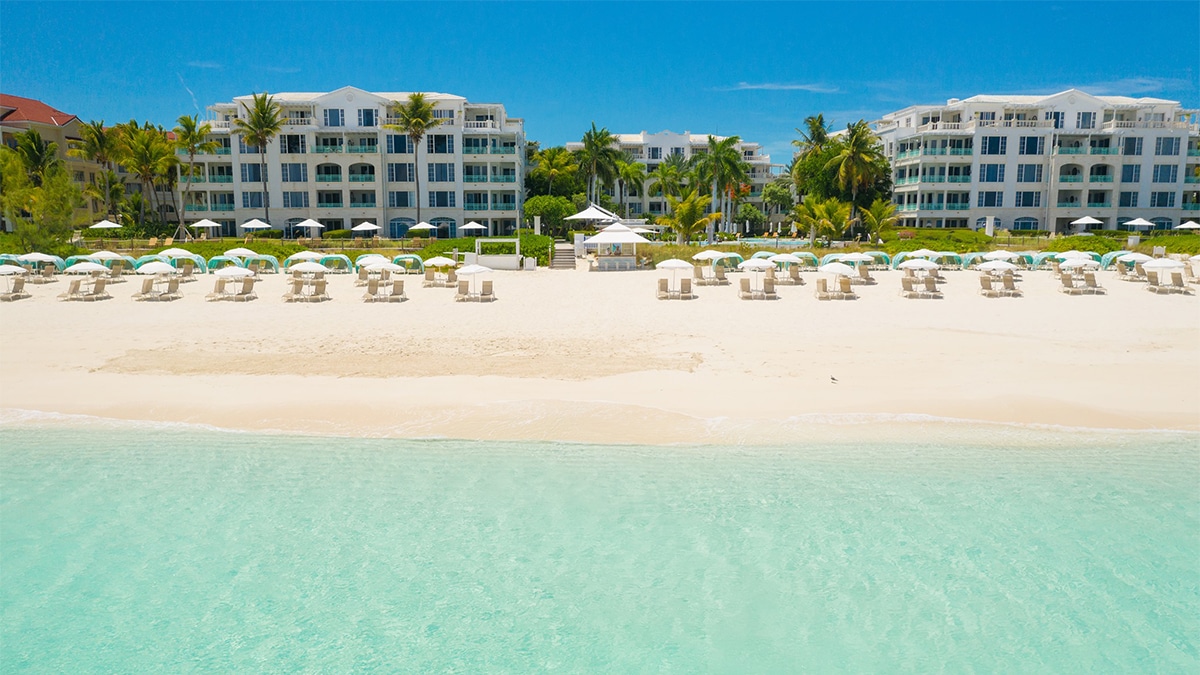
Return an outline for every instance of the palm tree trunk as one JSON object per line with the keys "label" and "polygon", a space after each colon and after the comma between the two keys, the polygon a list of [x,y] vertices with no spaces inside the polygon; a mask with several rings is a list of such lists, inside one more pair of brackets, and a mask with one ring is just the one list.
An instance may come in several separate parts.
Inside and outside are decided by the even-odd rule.
{"label": "palm tree trunk", "polygon": [[[710,202],[714,211],[715,211],[719,208],[718,181],[714,176],[712,184],[712,194]],[[710,219],[706,226],[706,236],[709,244],[713,243],[714,239],[714,221]]]}
{"label": "palm tree trunk", "polygon": [[414,139],[410,138],[413,142],[414,156],[414,176],[416,187],[416,193],[415,198],[416,207],[417,223],[421,223],[420,208],[421,201],[420,180],[419,155],[419,139]]}
{"label": "palm tree trunk", "polygon": [[[189,167],[186,186],[183,193],[183,209],[186,210],[191,189],[191,182],[194,176],[194,154],[189,154]],[[184,213],[180,211],[179,222],[179,226],[183,226]]]}

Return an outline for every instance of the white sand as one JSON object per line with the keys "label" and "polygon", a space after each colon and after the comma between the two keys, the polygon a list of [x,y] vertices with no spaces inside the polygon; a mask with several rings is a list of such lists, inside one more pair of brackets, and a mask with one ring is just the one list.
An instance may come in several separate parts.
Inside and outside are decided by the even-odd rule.
{"label": "white sand", "polygon": [[1065,297],[1046,272],[1025,273],[1024,298],[983,299],[974,272],[948,272],[944,300],[907,300],[899,297],[899,272],[877,272],[878,286],[856,287],[862,298],[852,302],[818,302],[813,295],[814,272],[806,274],[807,286],[779,287],[779,302],[739,301],[734,286],[701,287],[694,301],[658,301],[653,294],[659,271],[602,273],[542,270],[493,274],[497,303],[454,303],[451,289],[421,287],[418,276],[408,277],[408,303],[364,304],[351,276],[332,277],[329,303],[284,304],[284,277],[268,276],[251,303],[204,302],[213,278],[183,285],[184,299],[170,303],[134,303],[137,280],[111,287],[114,299],[96,303],[56,302],[66,282],[30,287],[34,298],[0,306],[0,408],[257,429],[374,436],[668,443],[809,438],[822,423],[881,418],[857,416],[914,414],[1009,423],[1133,429],[1200,429],[1200,296],[1149,294],[1141,284],[1118,281],[1112,273],[1099,273],[1108,296]]}

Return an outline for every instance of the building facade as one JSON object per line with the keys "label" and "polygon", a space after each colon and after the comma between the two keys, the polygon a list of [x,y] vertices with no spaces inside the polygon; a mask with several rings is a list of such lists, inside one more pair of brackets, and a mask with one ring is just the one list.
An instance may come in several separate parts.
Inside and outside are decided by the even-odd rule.
{"label": "building facade", "polygon": [[[456,236],[459,227],[473,220],[489,228],[490,234],[512,233],[522,218],[525,140],[523,119],[508,117],[503,105],[470,103],[463,97],[437,93],[425,94],[441,124],[427,132],[419,155],[406,135],[383,126],[397,121],[389,117],[393,104],[407,100],[409,93],[373,93],[349,86],[327,93],[272,93],[284,119],[282,130],[267,147],[265,156],[239,138],[233,122],[253,103],[250,95],[210,106],[212,138],[220,145],[214,154],[198,155],[190,193],[184,207],[188,223],[206,218],[221,224],[223,234],[235,235],[239,224],[264,216],[263,176],[265,171],[271,225],[288,236],[305,236],[293,225],[310,218],[323,224],[326,231],[348,229],[367,220],[381,227],[380,235],[400,238],[417,222],[417,199],[421,200],[420,218],[438,228],[438,237]],[[181,177],[178,189],[181,201],[188,177]]]}
{"label": "building facade", "polygon": [[[57,156],[63,162],[68,175],[81,190],[87,185],[96,183],[98,173],[104,168],[93,162],[70,156],[68,152],[80,141],[80,128],[82,123],[77,116],[60,111],[38,100],[0,93],[0,140],[9,147],[16,147],[15,135],[32,129],[37,131],[43,140],[57,144]],[[103,206],[95,199],[86,199],[83,207],[76,209],[75,218],[80,225],[90,224],[100,219],[103,214]],[[10,224],[4,223],[5,230],[11,230]]]}
{"label": "building facade", "polygon": [[[689,162],[695,155],[706,152],[709,135],[665,131],[654,133],[642,132],[635,134],[614,134],[620,152],[645,165],[647,174],[653,172],[660,162],[672,155],[680,155]],[[737,146],[742,158],[749,166],[750,193],[741,203],[751,203],[761,210],[767,212],[761,197],[764,186],[784,171],[784,166],[771,164],[770,156],[763,154],[761,145],[743,140]],[[668,210],[665,198],[660,194],[651,195],[653,181],[647,181],[641,190],[632,189],[626,186],[623,198],[631,218],[665,214]],[[606,193],[618,203],[622,203],[622,195],[617,195],[617,187],[605,187]],[[582,149],[582,142],[571,142],[566,144],[566,150],[573,151]],[[713,136],[719,140],[727,138],[722,136]]]}
{"label": "building facade", "polygon": [[[1127,229],[1123,223],[1140,217],[1154,223],[1156,229],[1168,229],[1200,216],[1200,128],[1195,110],[1184,110],[1178,102],[1158,99],[1091,95],[1075,89],[1048,96],[977,96],[963,100],[951,99],[945,105],[913,106],[884,116],[875,126],[892,167],[899,227],[968,227],[980,230],[991,217],[997,230],[1044,230],[1067,233],[1090,229]],[[1085,227],[1070,224],[1088,215],[1101,223]]]}

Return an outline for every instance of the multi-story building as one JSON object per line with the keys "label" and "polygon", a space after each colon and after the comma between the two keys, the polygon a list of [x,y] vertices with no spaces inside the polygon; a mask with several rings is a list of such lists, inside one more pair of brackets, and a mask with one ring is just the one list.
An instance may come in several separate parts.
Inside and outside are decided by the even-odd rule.
{"label": "multi-story building", "polygon": [[[38,100],[0,93],[0,138],[5,145],[15,148],[16,142],[15,135],[32,129],[37,131],[43,140],[57,144],[57,155],[74,183],[82,189],[87,183],[96,183],[97,173],[103,169],[98,164],[68,155],[68,151],[80,140],[81,121],[74,115],[60,111]],[[98,220],[104,209],[96,200],[88,199],[83,207],[76,210],[75,218],[81,224]],[[5,223],[6,230],[11,228]]]}
{"label": "multi-story building", "polygon": [[[262,153],[244,143],[233,123],[253,103],[250,95],[210,106],[212,137],[219,145],[215,153],[199,156],[185,212],[190,223],[205,217],[221,224],[224,234],[236,234],[236,226],[264,215],[263,175],[265,171],[271,224],[288,236],[308,234],[293,231],[295,224],[310,218],[320,222],[327,230],[348,229],[367,220],[378,224],[383,236],[400,237],[416,222],[418,198],[421,202],[421,219],[438,228],[438,236],[455,236],[459,227],[472,220],[488,227],[491,235],[513,232],[522,216],[525,142],[523,119],[508,117],[503,105],[471,103],[462,97],[437,93],[425,94],[441,123],[426,134],[419,156],[407,135],[384,127],[397,121],[390,117],[394,103],[407,100],[409,93],[373,93],[349,86],[327,93],[272,93],[285,119],[281,131]],[[186,178],[181,178],[179,189],[181,199]],[[422,193],[417,195],[417,175]]]}
{"label": "multi-story building", "polygon": [[[707,151],[709,134],[696,134],[686,131],[681,134],[668,131],[654,133],[642,132],[635,134],[614,134],[620,152],[645,165],[647,174],[653,172],[660,162],[672,155],[678,155],[689,161],[696,155]],[[748,197],[742,203],[750,203],[766,212],[761,196],[763,187],[781,173],[785,167],[771,164],[770,156],[762,153],[760,144],[743,141],[737,144],[738,151],[749,166],[750,190]],[[624,202],[628,207],[629,217],[637,218],[645,214],[657,215],[667,213],[667,205],[661,193],[651,196],[652,182],[648,180],[641,191],[627,187]],[[614,187],[608,187],[604,190],[619,203],[623,200]],[[573,151],[582,149],[582,142],[571,142],[566,144],[566,150]],[[725,136],[713,136],[721,141]]]}
{"label": "multi-story building", "polygon": [[944,105],[916,105],[884,116],[875,126],[893,168],[894,196],[903,227],[984,227],[990,216],[997,229],[1073,232],[1083,229],[1070,223],[1088,216],[1101,222],[1086,229],[1126,229],[1126,221],[1142,217],[1165,230],[1200,215],[1200,133],[1196,110],[1183,109],[1179,102],[1157,99],[1091,95],[1075,89],[1048,96],[976,96],[963,100],[951,99]]}

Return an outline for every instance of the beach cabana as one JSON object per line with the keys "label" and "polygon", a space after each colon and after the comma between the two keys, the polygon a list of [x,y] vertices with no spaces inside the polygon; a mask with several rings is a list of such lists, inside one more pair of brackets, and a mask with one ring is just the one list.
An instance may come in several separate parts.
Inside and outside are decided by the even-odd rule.
{"label": "beach cabana", "polygon": [[249,266],[251,262],[258,262],[259,266],[258,273],[279,273],[280,269],[280,264],[277,258],[271,255],[256,254],[252,256],[247,256],[242,259],[245,264]]}
{"label": "beach cabana", "polygon": [[240,258],[244,258],[257,255],[257,253],[249,248],[239,247],[225,251],[223,255],[236,257]]}
{"label": "beach cabana", "polygon": [[326,255],[321,257],[318,262],[327,268],[331,273],[350,273],[354,267],[347,255],[339,254]]}
{"label": "beach cabana", "polygon": [[181,266],[181,261],[185,260],[189,260],[193,262],[196,271],[200,273],[205,273],[207,269],[207,264],[205,258],[197,254],[188,254],[186,255],[176,255],[170,257],[171,264],[178,268]]}
{"label": "beach cabana", "polygon": [[1031,268],[1038,269],[1042,267],[1048,259],[1057,259],[1058,252],[1039,252],[1034,255],[1031,262]]}
{"label": "beach cabana", "polygon": [[207,267],[210,270],[217,270],[226,267],[233,266],[243,268],[244,264],[240,258],[232,256],[222,255],[217,255],[208,260]]}
{"label": "beach cabana", "polygon": [[775,252],[769,251],[759,251],[751,255],[751,259],[768,259],[775,255]]}
{"label": "beach cabana", "polygon": [[939,251],[934,255],[929,257],[929,259],[939,263],[943,267],[950,265],[954,265],[960,268],[964,268],[962,255],[955,252],[949,251]]}
{"label": "beach cabana", "polygon": [[727,267],[738,267],[746,260],[739,254],[730,252],[724,254],[721,258],[714,261],[714,264],[720,264]]}
{"label": "beach cabana", "polygon": [[356,256],[353,264],[356,269],[365,265],[370,264],[373,260],[377,260],[381,259],[387,261],[387,257],[378,253],[368,253]]}
{"label": "beach cabana", "polygon": [[[606,228],[601,232],[584,240],[584,247],[596,248],[596,261],[597,269],[601,271],[612,270],[631,270],[636,269],[636,247],[638,243],[651,243],[646,239],[623,225],[615,224]],[[631,247],[631,252],[627,252],[627,247]]]}
{"label": "beach cabana", "polygon": [[980,251],[978,252],[969,252],[961,255],[962,267],[965,269],[969,268],[979,262],[984,260],[985,252]]}
{"label": "beach cabana", "polygon": [[885,252],[876,250],[865,251],[864,254],[872,256],[875,260],[874,266],[884,268],[890,266],[892,257]]}
{"label": "beach cabana", "polygon": [[157,254],[148,254],[140,257],[135,260],[135,268],[139,269],[144,265],[151,262],[164,262],[169,264],[170,258],[168,257]]}
{"label": "beach cabana", "polygon": [[402,254],[394,257],[391,262],[404,267],[408,270],[413,270],[420,272],[424,272],[425,263],[419,256],[411,254]]}

